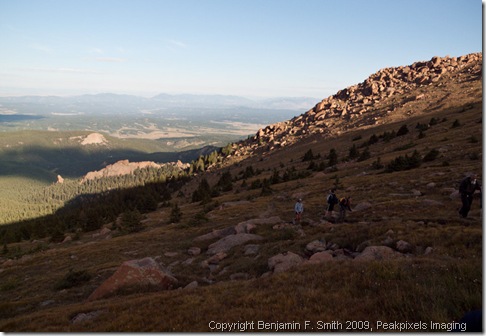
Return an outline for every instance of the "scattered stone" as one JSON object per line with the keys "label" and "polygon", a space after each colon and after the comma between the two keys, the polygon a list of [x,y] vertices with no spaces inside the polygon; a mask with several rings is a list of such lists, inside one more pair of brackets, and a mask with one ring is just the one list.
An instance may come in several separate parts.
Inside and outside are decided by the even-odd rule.
{"label": "scattered stone", "polygon": [[248,280],[250,277],[248,273],[236,273],[231,275],[230,276],[230,280],[235,280],[233,281],[240,280]]}
{"label": "scattered stone", "polygon": [[188,249],[187,253],[192,256],[198,256],[201,252],[201,248],[197,247],[192,247]]}
{"label": "scattered stone", "polygon": [[386,246],[367,246],[362,253],[353,259],[357,261],[362,261],[381,260],[398,258],[403,255],[395,251],[391,248]]}
{"label": "scattered stone", "polygon": [[166,252],[163,254],[167,257],[171,257],[170,258],[178,256],[180,254],[177,252]]}
{"label": "scattered stone", "polygon": [[310,264],[314,264],[326,262],[333,260],[333,255],[328,251],[321,251],[323,252],[318,252],[313,254],[306,263]]}
{"label": "scattered stone", "polygon": [[198,287],[199,285],[197,281],[194,281],[190,283],[183,288],[185,289],[193,289]]}
{"label": "scattered stone", "polygon": [[362,211],[372,207],[372,204],[368,202],[362,202],[356,205],[357,206],[352,207],[352,210],[356,212],[357,211]]}
{"label": "scattered stone", "polygon": [[104,312],[103,310],[96,310],[98,311],[94,311],[86,313],[80,313],[71,319],[71,323],[74,324],[84,323],[85,322],[90,321],[96,318]]}
{"label": "scattered stone", "polygon": [[260,249],[260,245],[254,244],[249,244],[245,246],[245,249],[244,254],[247,255],[254,255],[258,254],[258,253]]}
{"label": "scattered stone", "polygon": [[63,243],[71,242],[73,240],[71,236],[69,235],[67,235],[62,242]]}
{"label": "scattered stone", "polygon": [[322,252],[326,250],[327,248],[327,246],[325,240],[314,240],[306,245],[306,252],[309,252],[310,254],[314,254],[318,252]]}
{"label": "scattered stone", "polygon": [[41,308],[42,307],[44,307],[52,304],[55,303],[55,300],[47,300],[40,303]]}
{"label": "scattered stone", "polygon": [[270,258],[268,261],[268,265],[269,269],[276,273],[284,272],[294,267],[298,266],[304,262],[304,259],[300,256],[290,251],[285,253],[279,254]]}
{"label": "scattered stone", "polygon": [[274,217],[264,218],[257,218],[241,222],[235,226],[235,229],[236,233],[249,233],[255,230],[256,226],[266,224],[270,225],[282,222],[282,220],[277,216],[272,216]]}
{"label": "scattered stone", "polygon": [[442,202],[434,200],[429,199],[425,199],[423,200],[422,201],[423,205],[428,206],[443,206],[444,204]]}
{"label": "scattered stone", "polygon": [[423,196],[423,193],[421,191],[414,189],[412,190],[411,191],[413,196]]}
{"label": "scattered stone", "polygon": [[172,289],[177,282],[176,278],[162,270],[153,258],[148,257],[143,259],[124,262],[116,271],[113,275],[104,282],[88,297],[88,301],[98,300],[99,299],[113,294],[117,291],[123,288],[144,287],[149,286],[161,290]]}
{"label": "scattered stone", "polygon": [[227,252],[232,248],[236,246],[244,244],[250,241],[257,240],[262,240],[263,237],[258,235],[245,233],[241,233],[237,234],[231,235],[225,237],[210,245],[209,245],[208,249],[207,254],[211,255],[216,254],[220,252]]}
{"label": "scattered stone", "polygon": [[405,241],[401,240],[399,240],[396,244],[396,250],[402,253],[411,253],[413,250],[413,246],[409,243]]}
{"label": "scattered stone", "polygon": [[213,230],[213,231],[209,233],[195,238],[194,241],[202,241],[209,240],[217,238],[222,238],[229,235],[233,235],[237,232],[236,231],[234,227],[228,227],[228,228],[217,230]]}
{"label": "scattered stone", "polygon": [[371,245],[371,241],[370,240],[366,240],[368,241],[365,241],[359,244],[356,248],[356,252],[360,253],[364,251],[365,248]]}
{"label": "scattered stone", "polygon": [[424,252],[424,255],[429,255],[433,252],[433,248],[429,246],[429,247],[426,248]]}

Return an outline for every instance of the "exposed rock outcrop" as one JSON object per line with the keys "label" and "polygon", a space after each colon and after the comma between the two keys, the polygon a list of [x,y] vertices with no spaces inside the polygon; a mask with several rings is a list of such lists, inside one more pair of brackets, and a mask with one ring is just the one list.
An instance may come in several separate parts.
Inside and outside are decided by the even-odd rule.
{"label": "exposed rock outcrop", "polygon": [[111,165],[109,165],[102,169],[101,170],[87,173],[80,183],[84,183],[90,180],[98,179],[106,177],[119,176],[127,175],[132,174],[138,169],[150,168],[154,168],[158,169],[171,166],[181,170],[189,167],[189,164],[183,164],[182,162],[159,164],[151,161],[135,162],[129,162],[129,160],[121,160]]}

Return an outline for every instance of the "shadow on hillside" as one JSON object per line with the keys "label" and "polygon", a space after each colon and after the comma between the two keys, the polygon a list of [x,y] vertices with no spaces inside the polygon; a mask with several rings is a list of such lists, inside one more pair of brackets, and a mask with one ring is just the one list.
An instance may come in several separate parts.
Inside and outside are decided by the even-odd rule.
{"label": "shadow on hillside", "polygon": [[[14,114],[10,115],[0,114],[0,123],[18,122],[22,121],[33,120],[45,119],[45,117],[44,116],[30,115],[18,114]],[[1,125],[4,126],[10,126],[8,125]]]}
{"label": "shadow on hillside", "polygon": [[99,170],[120,160],[128,160],[132,162],[141,161],[153,161],[159,163],[174,162],[178,160],[185,162],[190,162],[198,158],[199,155],[205,155],[217,149],[216,147],[204,147],[200,149],[178,152],[166,152],[146,153],[139,151],[102,148],[95,149],[69,148],[47,148],[39,146],[29,146],[16,149],[9,149],[0,154],[0,178],[3,176],[14,176],[30,178],[44,182],[55,182],[58,174],[65,178],[79,178],[91,171]]}

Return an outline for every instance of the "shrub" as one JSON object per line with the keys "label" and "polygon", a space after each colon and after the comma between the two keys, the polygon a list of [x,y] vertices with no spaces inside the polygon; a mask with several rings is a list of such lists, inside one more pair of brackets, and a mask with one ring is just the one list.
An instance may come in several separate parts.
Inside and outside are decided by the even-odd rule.
{"label": "shrub", "polygon": [[367,143],[367,145],[372,145],[378,142],[379,140],[379,139],[374,133],[369,139]]}
{"label": "shrub", "polygon": [[424,162],[429,162],[434,160],[439,156],[440,152],[438,150],[434,149],[433,149],[425,155],[423,159]]}
{"label": "shrub", "polygon": [[452,128],[456,128],[461,126],[461,124],[459,120],[457,119],[453,122],[452,127]]}
{"label": "shrub", "polygon": [[217,183],[215,187],[217,189],[223,192],[231,191],[233,188],[232,176],[230,172],[228,171],[227,171],[223,173],[220,179]]}
{"label": "shrub", "polygon": [[384,166],[381,162],[381,158],[379,156],[372,164],[372,168],[376,170],[378,170],[384,168]]}
{"label": "shrub", "polygon": [[172,208],[170,216],[170,222],[172,223],[176,223],[180,222],[182,215],[182,213],[177,203],[176,202]]}
{"label": "shrub", "polygon": [[274,168],[272,176],[270,180],[270,183],[273,184],[277,184],[281,182],[281,178],[279,174],[279,171],[275,168]]}
{"label": "shrub", "polygon": [[309,149],[304,155],[303,160],[302,158],[302,162],[310,161],[314,159],[315,158],[313,154],[312,149]]}
{"label": "shrub", "polygon": [[390,132],[384,132],[382,136],[381,136],[384,141],[387,142],[388,142],[393,139],[397,136],[396,132],[394,130]]}
{"label": "shrub", "polygon": [[390,162],[386,167],[386,171],[389,172],[397,171],[408,170],[415,168],[418,168],[421,164],[422,161],[419,153],[415,150],[411,156],[410,157],[407,155],[403,156],[399,156]]}
{"label": "shrub", "polygon": [[368,147],[365,148],[365,149],[360,155],[357,160],[359,162],[364,161],[370,158],[371,155]]}
{"label": "shrub", "polygon": [[273,192],[273,191],[270,186],[270,181],[269,181],[265,179],[264,180],[262,184],[262,187],[260,196],[268,196],[272,194]]}
{"label": "shrub", "polygon": [[91,279],[91,275],[85,270],[77,271],[73,271],[71,268],[68,273],[55,285],[55,290],[59,290],[68,289],[79,285],[89,281]]}
{"label": "shrub", "polygon": [[205,204],[211,201],[211,189],[209,185],[209,184],[205,178],[203,178],[200,183],[198,187],[194,192],[192,196],[192,202],[196,202],[200,201],[202,203],[200,204]]}
{"label": "shrub", "polygon": [[398,130],[396,135],[398,136],[402,136],[408,134],[406,133],[410,133],[409,132],[407,125],[402,125],[399,130]]}
{"label": "shrub", "polygon": [[143,227],[141,223],[142,217],[141,213],[136,209],[134,210],[130,210],[123,213],[121,217],[121,230],[128,233],[132,233],[141,231]]}
{"label": "shrub", "polygon": [[359,152],[355,144],[352,144],[354,145],[350,148],[349,153],[349,159],[354,159],[358,157],[359,157]]}
{"label": "shrub", "polygon": [[338,162],[338,155],[335,149],[333,148],[331,148],[328,157],[329,162],[329,166],[333,166],[337,164]]}
{"label": "shrub", "polygon": [[429,125],[432,126],[438,124],[438,120],[434,117],[429,121]]}

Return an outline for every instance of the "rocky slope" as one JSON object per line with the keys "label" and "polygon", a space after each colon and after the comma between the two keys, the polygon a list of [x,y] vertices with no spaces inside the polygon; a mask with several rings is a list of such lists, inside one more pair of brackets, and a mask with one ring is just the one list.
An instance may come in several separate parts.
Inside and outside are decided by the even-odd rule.
{"label": "rocky slope", "polygon": [[[320,134],[330,137],[338,135],[347,130],[368,127],[393,121],[406,119],[413,115],[423,114],[445,106],[442,101],[459,99],[473,101],[482,96],[482,92],[469,92],[467,83],[482,78],[482,53],[474,53],[459,57],[434,57],[428,61],[415,62],[411,65],[381,69],[370,76],[363,82],[346,88],[316,104],[314,108],[301,115],[290,120],[270,125],[258,131],[256,135],[235,145],[236,156],[244,156],[256,150],[284,147],[294,143],[303,137],[313,134]],[[456,87],[465,87],[457,91]]]}

